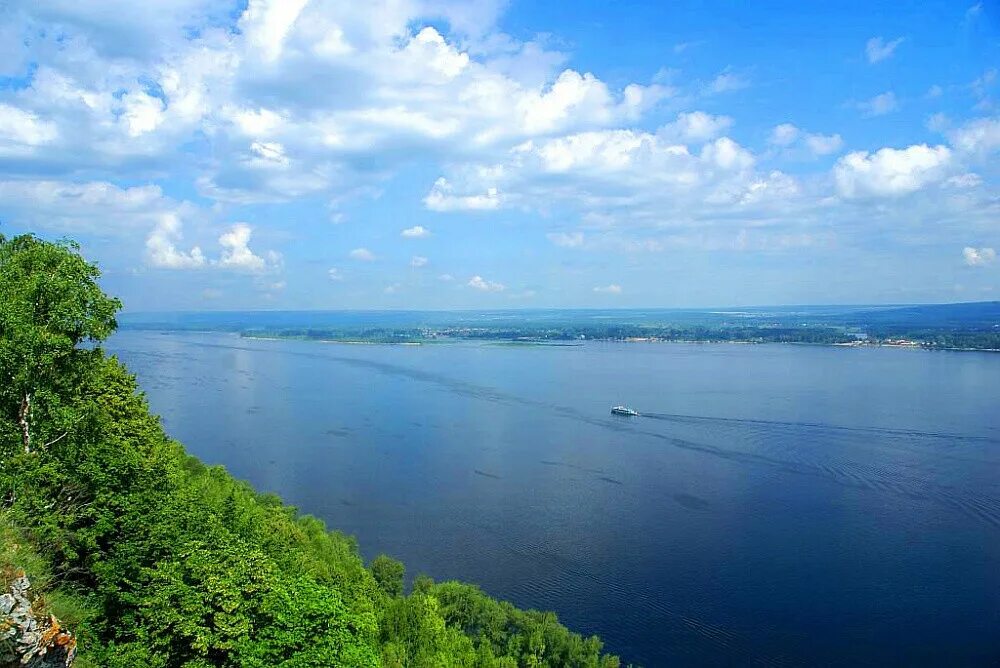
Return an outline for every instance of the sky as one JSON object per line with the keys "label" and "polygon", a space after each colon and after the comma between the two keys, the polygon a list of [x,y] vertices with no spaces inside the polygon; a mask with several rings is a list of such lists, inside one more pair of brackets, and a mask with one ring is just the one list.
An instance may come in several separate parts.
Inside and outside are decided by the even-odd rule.
{"label": "sky", "polygon": [[413,0],[351,2],[319,0],[0,0],[0,234],[74,238],[103,271],[103,285],[131,310],[644,307],[953,302],[1000,299],[1000,2],[994,0],[814,2],[564,2]]}

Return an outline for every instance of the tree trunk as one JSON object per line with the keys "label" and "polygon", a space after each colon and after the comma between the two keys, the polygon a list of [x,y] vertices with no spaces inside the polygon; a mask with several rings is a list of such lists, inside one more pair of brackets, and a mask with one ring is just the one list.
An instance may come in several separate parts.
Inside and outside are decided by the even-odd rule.
{"label": "tree trunk", "polygon": [[31,393],[26,393],[21,403],[18,416],[22,434],[22,440],[25,454],[30,454],[31,450],[30,420],[31,404]]}

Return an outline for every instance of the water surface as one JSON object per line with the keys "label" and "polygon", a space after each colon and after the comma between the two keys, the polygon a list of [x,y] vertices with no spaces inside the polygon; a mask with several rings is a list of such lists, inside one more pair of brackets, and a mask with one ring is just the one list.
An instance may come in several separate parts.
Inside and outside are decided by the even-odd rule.
{"label": "water surface", "polygon": [[[1000,658],[1000,354],[770,345],[592,344],[564,347],[469,344],[378,346],[242,339],[232,334],[122,332],[108,343],[137,376],[169,432],[198,456],[358,537],[367,559],[382,551],[404,560],[410,573],[472,581],[519,606],[552,609],[574,630],[602,635],[609,650],[642,665],[794,664],[835,665],[882,664],[989,665]],[[639,419],[611,416],[609,406],[625,401],[644,413]]]}

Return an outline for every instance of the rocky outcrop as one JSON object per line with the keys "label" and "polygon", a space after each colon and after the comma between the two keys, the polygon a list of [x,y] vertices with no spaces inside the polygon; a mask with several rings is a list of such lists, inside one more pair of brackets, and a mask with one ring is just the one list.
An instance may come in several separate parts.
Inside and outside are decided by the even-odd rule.
{"label": "rocky outcrop", "polygon": [[76,639],[72,634],[62,628],[55,616],[36,613],[32,605],[38,601],[30,594],[31,585],[24,573],[18,573],[12,580],[8,591],[0,595],[0,668],[26,667],[31,668],[70,668],[73,664],[76,651]]}

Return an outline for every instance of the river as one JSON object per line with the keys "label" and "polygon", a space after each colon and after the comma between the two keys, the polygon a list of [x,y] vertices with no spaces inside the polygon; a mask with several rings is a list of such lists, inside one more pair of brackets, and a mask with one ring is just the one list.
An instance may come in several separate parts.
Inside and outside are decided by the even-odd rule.
{"label": "river", "polygon": [[[415,346],[357,345],[246,339],[230,334],[121,331],[107,343],[135,373],[170,435],[200,457],[357,537],[366,559],[382,551],[403,560],[411,575],[471,581],[518,606],[551,609],[573,630],[602,636],[609,650],[643,666],[743,664],[859,665],[864,664],[984,665],[1000,658],[1000,354],[807,346],[589,343],[577,346],[528,346],[456,343]],[[632,419],[608,414],[616,403],[628,403],[643,414]]]}

